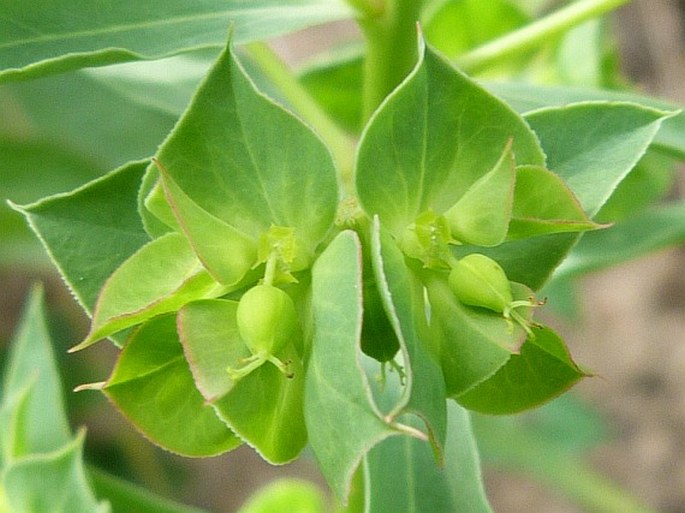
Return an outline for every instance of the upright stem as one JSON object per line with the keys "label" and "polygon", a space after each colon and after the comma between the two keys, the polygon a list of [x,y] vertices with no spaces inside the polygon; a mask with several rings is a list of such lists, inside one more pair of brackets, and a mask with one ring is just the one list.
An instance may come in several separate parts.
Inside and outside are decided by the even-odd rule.
{"label": "upright stem", "polygon": [[585,21],[602,15],[627,3],[632,0],[578,0],[518,30],[514,31],[481,46],[457,58],[456,63],[463,70],[470,73],[478,72],[496,63],[521,54],[542,44]]}
{"label": "upright stem", "polygon": [[368,7],[362,13],[359,24],[366,38],[367,46],[364,68],[364,102],[363,106],[364,118],[366,121],[382,101],[406,76],[415,64],[417,56],[416,24],[419,18],[423,2],[419,0],[388,0],[371,2],[367,0],[367,5],[373,4],[374,8]]}

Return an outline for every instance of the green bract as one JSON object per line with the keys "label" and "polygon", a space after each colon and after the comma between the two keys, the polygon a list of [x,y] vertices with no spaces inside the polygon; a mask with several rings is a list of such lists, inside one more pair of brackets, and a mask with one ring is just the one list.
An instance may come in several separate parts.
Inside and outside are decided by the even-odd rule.
{"label": "green bract", "polygon": [[264,284],[255,286],[243,295],[238,305],[236,314],[239,333],[252,355],[244,360],[245,366],[236,369],[229,367],[228,372],[230,377],[235,381],[248,374],[267,361],[273,362],[287,377],[293,377],[287,370],[287,365],[273,355],[282,351],[290,341],[296,337],[298,330],[298,323],[294,303],[287,293],[276,287]]}

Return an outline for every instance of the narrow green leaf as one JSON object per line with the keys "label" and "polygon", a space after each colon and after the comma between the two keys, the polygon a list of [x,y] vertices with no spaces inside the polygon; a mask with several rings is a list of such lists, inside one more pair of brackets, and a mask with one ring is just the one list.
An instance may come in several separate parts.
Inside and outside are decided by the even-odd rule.
{"label": "narrow green leaf", "polygon": [[98,503],[89,486],[83,466],[83,450],[84,432],[59,450],[22,459],[5,470],[2,483],[4,485],[5,499],[11,513],[33,513],[37,512],[68,513],[79,511],[99,513],[107,513],[111,510],[107,503]]}
{"label": "narrow green leaf", "polygon": [[382,232],[377,217],[375,217],[371,241],[372,259],[375,275],[380,287],[381,296],[402,349],[406,383],[402,391],[402,395],[388,414],[391,418],[406,412],[416,413],[425,423],[438,460],[442,461],[446,432],[446,417],[445,386],[438,355],[438,348],[430,338],[425,313],[423,286],[407,267],[402,253],[393,239],[387,232]]}
{"label": "narrow green leaf", "polygon": [[317,260],[312,271],[312,304],[315,330],[305,384],[305,417],[310,443],[319,463],[322,473],[337,496],[342,500],[346,500],[353,476],[364,454],[380,441],[396,433],[384,420],[374,403],[369,384],[361,363],[360,337],[362,317],[361,247],[355,233],[347,231],[338,235]]}
{"label": "narrow green leaf", "polygon": [[[312,253],[332,226],[338,198],[335,169],[328,150],[309,128],[291,114],[261,94],[247,76],[238,61],[228,47],[220,56],[180,121],[158,152],[158,159],[181,191],[198,206],[235,229],[256,239],[273,225],[295,228],[295,237],[303,243],[304,252]],[[187,223],[185,227],[189,232],[192,227]]]}
{"label": "narrow green leaf", "polygon": [[366,511],[373,513],[391,511],[485,513],[492,513],[485,494],[480,467],[479,455],[471,427],[468,412],[450,400],[448,407],[448,430],[445,449],[445,467],[438,467],[428,445],[418,440],[407,437],[394,437],[384,440],[366,456],[364,468],[369,490],[369,497]]}
{"label": "narrow green leaf", "polygon": [[[487,83],[487,88],[500,96],[519,112],[524,113],[551,106],[562,106],[578,102],[590,101],[630,102],[640,105],[644,105],[666,112],[677,112],[680,106],[652,97],[637,94],[626,91],[606,90],[579,87],[557,86],[542,86],[519,82]],[[654,147],[681,160],[685,159],[685,112],[680,112],[665,120],[653,140]]]}
{"label": "narrow green leaf", "polygon": [[239,0],[205,2],[190,9],[184,1],[158,2],[147,3],[144,9],[131,9],[128,4],[105,5],[100,2],[81,0],[66,6],[56,2],[44,1],[39,4],[18,3],[11,0],[2,0],[0,9],[5,14],[0,22],[0,80],[26,78],[83,67],[144,58],[158,58],[191,49],[222,45],[230,24],[235,24],[237,41],[244,42],[272,37],[311,25],[350,17],[353,13],[339,0],[262,0],[246,3]]}
{"label": "narrow green leaf", "polygon": [[163,313],[175,311],[189,301],[219,294],[221,288],[202,267],[184,236],[177,233],[170,233],[148,243],[122,264],[107,280],[101,292],[96,305],[90,331],[85,339],[69,351],[83,350],[103,338]]}
{"label": "narrow green leaf", "polygon": [[88,478],[98,497],[104,497],[111,505],[112,513],[207,513],[206,510],[180,504],[152,493],[145,488],[109,474],[90,465],[87,469]]}
{"label": "narrow green leaf", "polygon": [[177,218],[179,224],[189,240],[196,254],[207,270],[220,282],[227,285],[232,285],[241,280],[257,261],[257,240],[242,233],[230,225],[212,215],[194,202],[184,193],[167,173],[161,170],[161,175],[166,197]]}
{"label": "narrow green leaf", "polygon": [[588,218],[578,201],[559,176],[541,167],[535,166],[523,166],[516,169],[516,187],[514,193],[513,217],[509,226],[508,239],[517,239],[551,233],[576,232],[596,229],[603,227]]}
{"label": "narrow green leaf", "polygon": [[240,445],[240,441],[218,417],[196,388],[177,334],[174,315],[167,315],[148,321],[136,330],[126,344],[108,381],[104,384],[103,392],[142,433],[153,442],[170,451],[187,456],[212,456],[231,450]]}
{"label": "narrow green leaf", "polygon": [[207,300],[190,303],[179,311],[178,323],[181,339],[197,386],[207,402],[211,403],[220,417],[246,442],[257,450],[264,458],[272,463],[285,463],[294,459],[304,447],[307,438],[302,409],[305,375],[299,357],[291,344],[283,351],[275,355],[283,361],[289,361],[288,369],[294,376],[290,379],[272,364],[267,362],[236,382],[230,380],[227,367],[239,368],[243,359],[251,354],[240,337],[236,322],[237,302],[224,300]]}
{"label": "narrow green leaf", "polygon": [[[61,383],[45,318],[42,289],[36,286],[30,295],[19,327],[11,347],[3,382],[2,418],[13,417],[18,421],[14,429],[2,429],[0,435],[4,454],[8,460],[34,453],[55,451],[66,444],[71,438],[71,433],[66,415]],[[12,401],[20,411],[12,413]]]}
{"label": "narrow green leaf", "polygon": [[548,168],[562,177],[578,198],[585,211],[593,215],[600,209],[620,182],[638,162],[654,138],[662,122],[674,114],[629,103],[587,102],[556,108],[548,108],[526,114],[526,118],[540,139],[548,158]]}
{"label": "narrow green leaf", "polygon": [[570,356],[566,347],[560,337],[549,328],[535,329],[535,338],[528,338],[522,347],[520,354],[512,356],[506,364],[488,379],[455,399],[463,406],[474,411],[491,414],[511,414],[531,408],[558,396],[588,374],[577,366]]}
{"label": "narrow green leaf", "polygon": [[568,257],[556,271],[555,278],[567,278],[602,269],[629,260],[640,257],[667,247],[679,245],[685,242],[685,204],[675,203],[651,208],[632,217],[618,222],[606,230],[585,234]]}
{"label": "narrow green leaf", "polygon": [[72,291],[87,312],[91,312],[99,292],[105,281],[119,265],[149,240],[141,224],[136,208],[138,187],[147,162],[135,162],[118,169],[67,194],[58,194],[29,205],[16,208],[25,215],[32,228],[41,240],[51,258]]}
{"label": "narrow green leaf", "polygon": [[[101,175],[130,161],[148,158],[173,126],[180,113],[164,112],[150,103],[133,102],[116,89],[117,77],[113,77],[110,82],[98,80],[90,73],[81,71],[72,73],[56,75],[26,82],[3,84],[0,88],[0,133],[17,134],[17,128],[21,127],[22,136],[38,142],[50,141],[66,155],[76,155],[90,166],[88,175],[73,187]],[[172,80],[172,70],[158,71],[162,79]],[[158,91],[149,85],[147,89],[151,96]],[[50,162],[42,162],[41,168],[49,167]],[[146,91],[145,85],[141,83],[140,88]]]}
{"label": "narrow green leaf", "polygon": [[409,76],[381,105],[365,129],[360,142],[357,159],[356,187],[361,204],[369,215],[378,214],[383,225],[397,236],[421,213],[431,209],[439,214],[451,207],[477,180],[490,171],[501,158],[502,150],[509,140],[513,140],[512,148],[518,163],[544,165],[544,157],[534,133],[516,113],[446,62],[419,41],[419,61]]}
{"label": "narrow green leaf", "polygon": [[515,163],[510,141],[505,148],[500,159],[490,171],[485,174],[469,187],[456,204],[447,210],[444,215],[449,224],[452,235],[460,242],[482,246],[495,246],[503,242],[507,234],[512,214],[512,208],[514,200],[514,186],[518,176],[515,167]]}
{"label": "narrow green leaf", "polygon": [[[491,376],[504,365],[519,349],[525,338],[525,331],[517,325],[512,327],[506,321],[502,315],[485,309],[466,306],[459,302],[447,284],[446,277],[431,276],[427,284],[428,297],[433,317],[432,324],[434,336],[440,340],[442,367],[445,379],[448,397],[458,396]],[[526,299],[531,293],[523,287],[513,287],[515,299]]]}

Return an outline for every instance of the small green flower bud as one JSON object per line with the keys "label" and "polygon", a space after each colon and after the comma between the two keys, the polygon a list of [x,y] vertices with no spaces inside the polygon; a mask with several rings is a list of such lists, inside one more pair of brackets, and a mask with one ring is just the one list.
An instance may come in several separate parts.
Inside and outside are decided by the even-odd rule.
{"label": "small green flower bud", "polygon": [[472,253],[454,263],[448,278],[449,286],[459,301],[466,305],[485,308],[501,314],[511,327],[513,320],[523,328],[530,337],[535,337],[530,327],[531,323],[514,309],[521,307],[534,307],[541,306],[544,302],[536,302],[533,297],[526,300],[514,300],[511,285],[502,267],[494,260],[482,254]]}
{"label": "small green flower bud", "polygon": [[288,294],[281,289],[270,285],[257,285],[245,293],[240,300],[237,309],[237,324],[240,335],[252,355],[244,361],[245,365],[237,369],[228,368],[229,375],[234,381],[246,375],[267,361],[273,362],[288,378],[293,376],[287,372],[287,365],[273,355],[283,350],[287,345],[298,333],[297,315],[293,301]]}
{"label": "small green flower bud", "polygon": [[513,302],[511,286],[504,271],[496,261],[482,254],[474,253],[466,256],[455,263],[449,275],[448,281],[451,289],[459,300],[466,305],[486,308],[500,313],[504,312],[508,305]]}

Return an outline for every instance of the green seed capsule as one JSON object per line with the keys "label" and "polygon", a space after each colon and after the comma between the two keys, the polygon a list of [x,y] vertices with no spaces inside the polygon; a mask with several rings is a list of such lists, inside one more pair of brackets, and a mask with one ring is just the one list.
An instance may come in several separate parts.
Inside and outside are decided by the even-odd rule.
{"label": "green seed capsule", "polygon": [[230,367],[227,372],[234,381],[246,375],[267,361],[273,362],[287,377],[293,377],[287,370],[287,365],[273,355],[284,349],[287,345],[297,334],[298,330],[296,310],[293,301],[287,293],[276,287],[269,285],[257,285],[245,293],[240,300],[237,309],[237,325],[241,337],[252,354],[252,356],[244,360],[245,366],[235,369]]}
{"label": "green seed capsule", "polygon": [[530,328],[536,326],[515,310],[521,307],[531,308],[542,306],[545,301],[537,302],[532,296],[526,300],[514,300],[511,285],[502,267],[496,261],[484,255],[475,253],[469,255],[454,263],[448,278],[449,286],[459,301],[466,305],[485,308],[500,313],[513,329],[513,322],[519,324],[531,338],[536,337]]}
{"label": "green seed capsule", "polygon": [[474,253],[468,255],[455,263],[449,275],[449,286],[459,300],[466,305],[486,308],[501,313],[505,312],[513,302],[511,286],[505,272],[497,262],[482,254]]}

